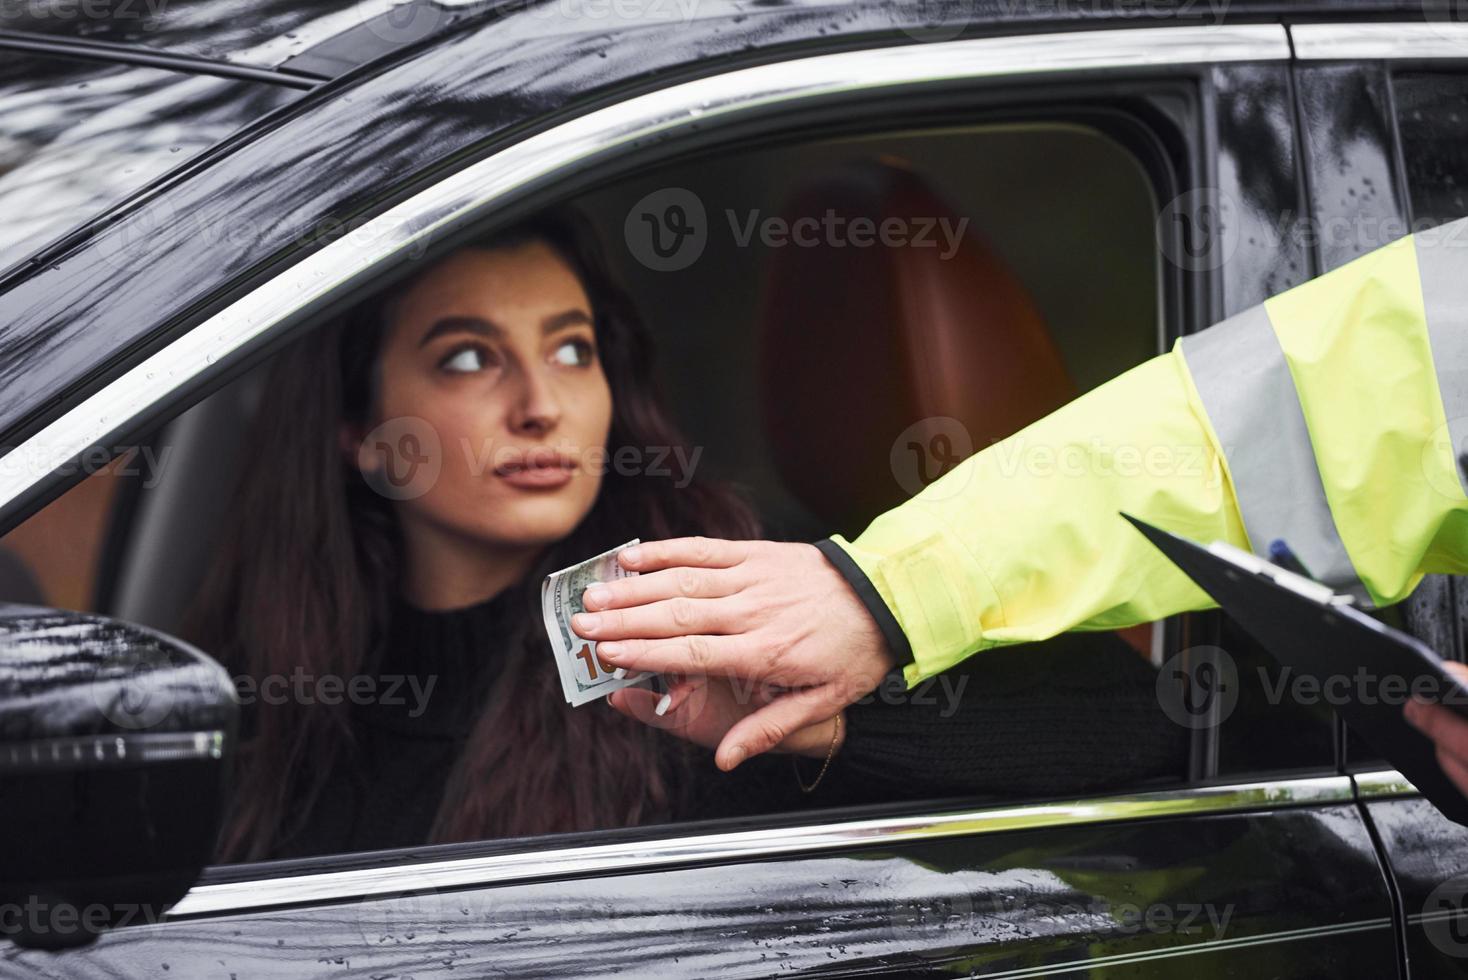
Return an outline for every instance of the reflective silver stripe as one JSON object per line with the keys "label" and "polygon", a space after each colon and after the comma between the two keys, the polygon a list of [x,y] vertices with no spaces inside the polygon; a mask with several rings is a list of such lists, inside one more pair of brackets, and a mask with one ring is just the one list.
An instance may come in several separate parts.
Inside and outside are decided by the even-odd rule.
{"label": "reflective silver stripe", "polygon": [[[1468,450],[1468,219],[1461,219],[1452,223],[1417,233],[1414,237],[1430,345],[1455,457]],[[1459,467],[1454,467],[1467,495],[1468,478]]]}
{"label": "reflective silver stripe", "polygon": [[1267,313],[1262,303],[1181,341],[1183,354],[1229,465],[1242,518],[1254,553],[1267,558],[1270,541],[1283,538],[1316,579],[1368,606],[1372,605],[1336,530],[1293,379]]}

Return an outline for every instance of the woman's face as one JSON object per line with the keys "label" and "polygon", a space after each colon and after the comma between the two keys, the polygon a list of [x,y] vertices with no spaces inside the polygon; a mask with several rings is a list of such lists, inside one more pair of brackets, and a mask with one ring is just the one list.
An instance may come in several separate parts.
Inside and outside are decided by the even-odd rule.
{"label": "woman's face", "polygon": [[[436,477],[412,494],[394,494],[407,534],[424,531],[495,550],[537,548],[563,538],[587,515],[597,497],[603,468],[599,464],[611,425],[612,397],[596,348],[591,303],[576,272],[549,245],[536,241],[502,249],[465,248],[447,257],[418,278],[392,310],[381,348],[375,424],[379,432],[414,433],[419,445],[436,437],[441,463]],[[391,464],[380,448],[382,441],[369,438],[360,445],[359,462],[367,469]]]}

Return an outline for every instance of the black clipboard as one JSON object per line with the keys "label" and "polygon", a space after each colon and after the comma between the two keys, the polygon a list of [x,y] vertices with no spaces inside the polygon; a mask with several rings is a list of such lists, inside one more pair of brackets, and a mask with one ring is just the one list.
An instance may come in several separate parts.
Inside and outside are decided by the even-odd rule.
{"label": "black clipboard", "polygon": [[[1123,513],[1126,518],[1215,601],[1279,663],[1319,682],[1364,670],[1376,678],[1401,677],[1409,688],[1418,677],[1441,693],[1441,702],[1468,719],[1468,691],[1442,668],[1442,658],[1416,638],[1376,621],[1323,585],[1243,553],[1236,557],[1214,551]],[[1346,696],[1331,703],[1349,725],[1400,772],[1449,819],[1468,826],[1468,800],[1438,767],[1433,743],[1404,719],[1402,701],[1378,691],[1363,699],[1358,684],[1336,684],[1335,691]]]}

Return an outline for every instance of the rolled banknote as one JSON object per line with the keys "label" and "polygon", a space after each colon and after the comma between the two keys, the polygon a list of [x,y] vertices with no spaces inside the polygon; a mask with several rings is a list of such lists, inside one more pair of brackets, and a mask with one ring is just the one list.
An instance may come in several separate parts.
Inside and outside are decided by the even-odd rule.
{"label": "rolled banknote", "polygon": [[632,673],[617,677],[614,668],[602,663],[596,656],[596,643],[581,637],[572,631],[570,623],[572,615],[585,611],[582,601],[584,590],[595,582],[606,582],[637,575],[622,568],[615,556],[625,548],[640,543],[640,539],[634,539],[604,553],[549,575],[542,584],[542,611],[567,703],[577,706],[601,698],[613,691],[647,680],[652,674]]}

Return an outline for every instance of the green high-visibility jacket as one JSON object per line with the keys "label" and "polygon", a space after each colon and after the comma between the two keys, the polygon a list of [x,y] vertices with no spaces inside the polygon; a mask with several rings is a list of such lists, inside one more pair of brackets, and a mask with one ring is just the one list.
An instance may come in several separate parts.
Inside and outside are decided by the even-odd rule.
{"label": "green high-visibility jacket", "polygon": [[1271,540],[1284,539],[1315,577],[1374,606],[1406,598],[1425,573],[1468,571],[1468,482],[1455,457],[1468,446],[1468,218],[1393,243],[1200,332],[964,462],[905,503],[877,518],[855,541],[831,537],[865,574],[911,644],[910,684],[986,648],[1047,638],[1064,630],[1112,630],[1211,605],[1208,597],[1119,515],[1124,511],[1196,541],[1224,540],[1266,557]]}

